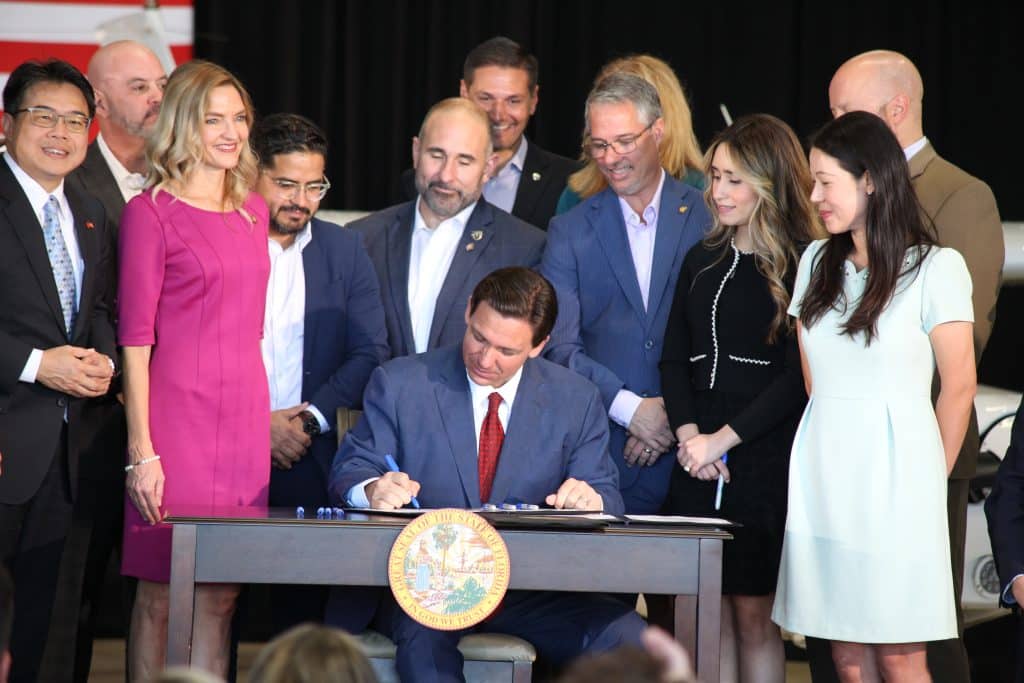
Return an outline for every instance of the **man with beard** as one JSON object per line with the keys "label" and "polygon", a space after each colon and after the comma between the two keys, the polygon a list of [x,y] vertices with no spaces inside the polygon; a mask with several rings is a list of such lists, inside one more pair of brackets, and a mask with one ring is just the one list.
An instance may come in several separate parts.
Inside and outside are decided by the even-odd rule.
{"label": "man with beard", "polygon": [[158,58],[144,45],[131,41],[118,41],[99,48],[89,62],[87,76],[96,93],[96,119],[100,132],[88,149],[85,161],[70,178],[103,203],[116,245],[120,214],[126,202],[140,192],[147,170],[145,151],[146,140],[157,120],[167,76]]}
{"label": "man with beard", "polygon": [[[483,194],[489,203],[537,227],[546,230],[569,175],[577,170],[578,164],[570,159],[548,152],[534,143],[527,142],[524,132],[537,107],[539,90],[537,59],[517,43],[505,37],[493,37],[477,46],[467,55],[460,84],[460,96],[471,100],[487,112],[496,159],[495,169],[483,189]],[[413,170],[408,170],[401,177],[402,190],[407,200],[416,197]]]}
{"label": "man with beard", "polygon": [[493,206],[481,197],[482,188],[494,172],[495,162],[487,114],[468,99],[449,98],[431,107],[411,148],[418,199],[380,211],[348,225],[364,236],[380,282],[387,323],[388,339],[392,356],[403,356],[460,342],[466,330],[464,307],[476,284],[491,271],[504,266],[537,266],[544,248],[545,233]]}
{"label": "man with beard", "polygon": [[[303,506],[309,509],[328,505],[327,480],[338,439],[334,427],[336,409],[358,407],[371,372],[387,357],[386,332],[377,278],[359,234],[313,217],[330,186],[324,173],[327,148],[326,136],[312,121],[294,114],[272,114],[254,126],[250,139],[261,165],[256,189],[268,204],[270,217],[269,247],[271,263],[262,347],[271,400],[271,476],[269,500],[271,506]],[[303,621],[322,621],[327,588],[314,586],[275,586],[271,592],[273,626],[278,632]]]}
{"label": "man with beard", "polygon": [[[126,202],[140,192],[147,170],[145,142],[157,119],[167,77],[158,58],[145,45],[130,41],[118,41],[99,48],[89,62],[87,77],[95,90],[98,136],[88,148],[84,163],[67,177],[68,185],[97,198],[105,208],[111,256],[106,306],[116,313],[114,295],[117,289],[117,244],[120,216]],[[91,664],[92,645],[110,557],[120,545],[123,531],[124,470],[127,435],[123,406],[118,399],[121,384],[116,378],[106,396],[88,401],[82,409],[94,431],[81,454],[80,495],[76,502],[74,524],[68,539],[69,547],[84,549],[67,551],[61,579],[62,590],[75,594],[81,584],[81,604],[77,614],[78,630],[76,650],[48,653],[47,662],[62,671],[73,668],[69,658],[74,655],[74,680],[86,682]],[[53,623],[55,628],[68,628],[74,624],[74,614]],[[70,558],[85,558],[84,567]],[[119,617],[129,613],[126,606]]]}

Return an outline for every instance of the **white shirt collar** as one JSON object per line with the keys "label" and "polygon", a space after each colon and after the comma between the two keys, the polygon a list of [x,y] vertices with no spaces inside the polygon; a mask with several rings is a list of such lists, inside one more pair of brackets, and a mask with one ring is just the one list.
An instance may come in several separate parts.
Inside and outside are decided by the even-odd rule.
{"label": "white shirt collar", "polygon": [[418,197],[414,209],[414,219],[413,232],[421,230],[433,233],[442,229],[453,229],[457,227],[460,235],[477,204],[475,201],[458,213],[450,218],[444,220],[438,225],[437,229],[432,230],[425,222],[420,211],[422,197]]}
{"label": "white shirt collar", "polygon": [[10,153],[4,153],[4,157],[15,177],[25,194],[33,210],[40,219],[43,214],[44,207],[51,195],[56,198],[62,210],[66,211],[68,206],[64,193],[64,182],[63,177],[58,186],[51,192],[46,191],[41,185],[19,166]]}
{"label": "white shirt collar", "polygon": [[140,193],[144,185],[145,175],[128,171],[117,158],[109,147],[100,132],[96,139],[97,146],[111,171],[126,202],[136,195]]}
{"label": "white shirt collar", "polygon": [[658,213],[660,205],[660,201],[665,181],[666,173],[663,169],[656,191],[651,200],[642,212],[643,224],[640,216],[629,205],[624,198],[618,197],[624,221],[629,225],[638,226],[642,226],[645,222],[647,226],[653,228],[657,226]]}
{"label": "white shirt collar", "polygon": [[921,138],[904,149],[905,156],[908,162],[910,160],[928,144],[928,140],[925,136]]}
{"label": "white shirt collar", "polygon": [[513,376],[508,379],[502,386],[497,388],[475,383],[467,372],[467,378],[470,388],[472,405],[475,411],[482,407],[486,414],[490,394],[496,391],[500,394],[504,402],[510,409],[515,399],[522,375],[523,368],[521,366]]}
{"label": "white shirt collar", "polygon": [[297,233],[291,245],[286,249],[278,242],[272,238],[268,237],[270,249],[275,253],[280,253],[295,249],[301,253],[311,241],[311,221],[306,223],[305,227]]}

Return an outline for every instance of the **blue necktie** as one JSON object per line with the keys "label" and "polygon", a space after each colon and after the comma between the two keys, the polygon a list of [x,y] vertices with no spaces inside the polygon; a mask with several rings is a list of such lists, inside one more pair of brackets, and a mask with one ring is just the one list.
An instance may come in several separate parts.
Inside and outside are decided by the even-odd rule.
{"label": "blue necktie", "polygon": [[54,196],[50,196],[44,207],[44,215],[43,228],[46,247],[58,292],[66,329],[69,335],[72,333],[76,314],[75,302],[76,294],[76,284],[71,259],[62,234],[60,226],[58,201]]}

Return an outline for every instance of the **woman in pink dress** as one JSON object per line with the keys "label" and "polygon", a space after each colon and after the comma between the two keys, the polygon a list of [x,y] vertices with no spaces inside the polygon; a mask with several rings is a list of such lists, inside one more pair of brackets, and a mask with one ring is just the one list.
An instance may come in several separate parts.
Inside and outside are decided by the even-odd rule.
{"label": "woman in pink dress", "polygon": [[[129,671],[131,680],[151,680],[164,668],[172,528],[161,522],[168,512],[188,506],[205,506],[209,509],[266,504],[269,481],[269,398],[260,348],[269,265],[267,208],[258,195],[249,192],[257,167],[247,140],[254,113],[249,96],[235,77],[217,65],[195,60],[176,69],[167,83],[161,113],[146,151],[150,167],[146,190],[125,207],[120,235],[119,343],[124,346],[124,389],[129,437],[123,573],[140,579],[131,621]],[[223,676],[227,673],[229,629],[239,586],[231,585],[198,585],[192,664]]]}

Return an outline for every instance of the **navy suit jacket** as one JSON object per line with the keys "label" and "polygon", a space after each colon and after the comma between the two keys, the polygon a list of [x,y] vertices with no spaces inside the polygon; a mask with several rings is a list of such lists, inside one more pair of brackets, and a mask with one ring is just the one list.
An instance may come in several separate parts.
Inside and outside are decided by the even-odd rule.
{"label": "navy suit jacket", "polygon": [[333,430],[315,438],[304,459],[312,458],[317,467],[296,465],[290,470],[272,469],[270,496],[272,505],[314,505],[325,498],[327,477],[336,448],[335,415],[339,407],[359,408],[363,392],[372,371],[387,358],[386,331],[377,278],[360,235],[314,217],[311,221],[312,238],[302,253],[306,290],[304,332],[302,400],[310,402],[322,413]]}
{"label": "navy suit jacket", "polygon": [[[343,506],[347,492],[357,484],[388,471],[383,455],[393,454],[401,470],[422,485],[417,498],[424,508],[456,507],[473,509],[482,505],[479,490],[476,439],[469,384],[459,345],[390,361],[374,371],[365,393],[363,418],[346,437],[335,459],[330,481],[331,501]],[[602,496],[606,513],[619,514],[623,511],[616,470],[609,457],[607,419],[598,393],[592,384],[575,374],[543,359],[527,360],[511,411],[489,503],[518,502],[540,504],[570,476],[587,482]]]}
{"label": "navy suit jacket", "polygon": [[[609,187],[551,221],[541,273],[551,281],[558,293],[559,317],[545,356],[580,373],[598,386],[606,410],[623,387],[643,397],[661,396],[659,364],[667,321],[683,259],[688,250],[702,238],[712,222],[700,191],[666,174],[660,203],[648,303],[645,310],[618,197]],[[627,467],[623,455],[627,431],[611,422],[611,456],[618,466],[627,512],[657,512],[667,492],[673,458],[671,452],[660,458],[653,467]]]}
{"label": "navy suit jacket", "polygon": [[[545,233],[489,204],[481,197],[470,216],[438,297],[430,331],[428,350],[461,342],[466,329],[464,315],[467,302],[475,286],[489,273],[501,267],[514,266],[537,267],[544,249]],[[351,223],[347,227],[365,236],[367,248],[378,275],[385,310],[390,350],[393,358],[416,353],[408,301],[408,277],[414,214],[417,202],[413,201],[391,207]]]}
{"label": "navy suit jacket", "polygon": [[1013,423],[1010,445],[999,468],[991,493],[984,503],[991,543],[1000,581],[1000,603],[1004,591],[1014,577],[1024,573],[1024,402],[1021,403]]}

